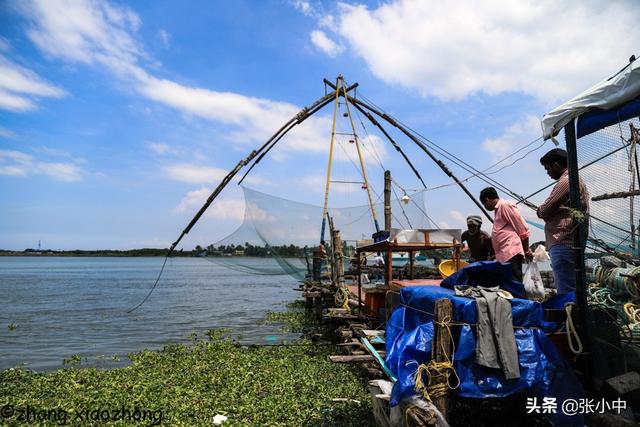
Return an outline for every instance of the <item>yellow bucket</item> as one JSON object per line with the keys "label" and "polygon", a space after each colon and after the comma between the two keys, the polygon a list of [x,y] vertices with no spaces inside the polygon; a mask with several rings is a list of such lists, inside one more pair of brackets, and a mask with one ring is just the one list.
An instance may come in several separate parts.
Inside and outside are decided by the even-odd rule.
{"label": "yellow bucket", "polygon": [[[456,272],[456,265],[455,260],[451,259],[443,261],[439,264],[439,271],[442,277],[442,278],[446,278]],[[469,264],[465,261],[461,260],[460,259],[459,264],[460,269]]]}

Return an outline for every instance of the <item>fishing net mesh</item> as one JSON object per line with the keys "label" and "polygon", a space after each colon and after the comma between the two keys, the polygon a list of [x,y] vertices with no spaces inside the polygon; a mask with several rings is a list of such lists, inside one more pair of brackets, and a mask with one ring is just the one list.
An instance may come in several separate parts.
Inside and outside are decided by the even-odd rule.
{"label": "fishing net mesh", "polygon": [[[241,225],[231,234],[207,247],[207,259],[235,270],[256,274],[273,275],[288,274],[302,281],[309,271],[312,254],[320,242],[321,224],[323,216],[323,208],[278,197],[243,187],[245,203],[244,219]],[[347,258],[353,252],[357,241],[370,239],[375,230],[370,205],[328,209],[328,214],[333,220],[334,228],[340,231],[341,238],[346,244]],[[413,229],[421,229],[428,228],[428,219],[425,212],[424,192],[417,192],[410,195],[409,200],[405,202],[395,199],[391,201],[392,215],[392,228]],[[384,225],[384,207],[382,203],[375,203],[374,207],[381,226]],[[327,231],[325,239],[329,240]]]}
{"label": "fishing net mesh", "polygon": [[632,133],[640,129],[640,122],[637,118],[607,127],[577,140],[577,150],[579,174],[588,188],[590,199],[614,193],[627,193],[625,197],[616,197],[603,200],[590,200],[589,240],[587,244],[588,286],[589,318],[595,375],[601,378],[608,378],[623,373],[630,353],[640,344],[640,297],[637,274],[640,270],[632,261],[638,258],[638,229],[640,225],[640,196],[629,195],[640,187],[640,172],[636,155],[636,148]]}
{"label": "fishing net mesh", "polygon": [[[587,186],[591,197],[620,192],[629,192],[639,188],[640,172],[632,150],[631,137],[631,127],[640,128],[640,121],[636,119],[613,125],[579,139],[577,143],[578,164],[581,168],[580,175]],[[637,238],[640,215],[640,196],[622,198],[615,198],[599,201],[590,201],[591,220],[589,233],[591,249],[600,253],[607,248],[637,256],[638,252]]]}

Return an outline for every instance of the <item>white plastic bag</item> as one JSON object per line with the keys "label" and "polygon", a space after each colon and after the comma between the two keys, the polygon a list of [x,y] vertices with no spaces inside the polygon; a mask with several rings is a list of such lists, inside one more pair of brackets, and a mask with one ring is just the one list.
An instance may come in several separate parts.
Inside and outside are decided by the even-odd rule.
{"label": "white plastic bag", "polygon": [[550,260],[550,258],[548,254],[544,245],[538,245],[535,250],[533,254],[533,262],[541,262]]}
{"label": "white plastic bag", "polygon": [[534,261],[529,264],[527,269],[524,275],[523,282],[527,298],[531,300],[540,301],[540,302],[544,300],[544,287],[541,276],[539,270],[537,262]]}

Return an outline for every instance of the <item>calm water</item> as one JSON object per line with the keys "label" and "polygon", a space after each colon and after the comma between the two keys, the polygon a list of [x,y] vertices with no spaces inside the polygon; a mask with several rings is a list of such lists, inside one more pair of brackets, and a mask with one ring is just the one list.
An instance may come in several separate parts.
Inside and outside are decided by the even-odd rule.
{"label": "calm water", "polygon": [[[213,328],[231,328],[234,335],[242,335],[242,343],[273,343],[293,340],[296,335],[279,332],[280,325],[260,325],[267,311],[284,310],[285,303],[299,298],[300,294],[292,289],[298,284],[290,276],[262,276],[240,273],[199,258],[169,258],[162,278],[154,292],[144,305],[130,314],[125,313],[140,302],[153,284],[163,262],[163,258],[6,257],[0,258],[0,370],[24,364],[33,370],[51,370],[61,367],[63,359],[76,354],[88,359],[83,364],[105,367],[126,363],[126,354],[144,349],[159,349],[169,342],[187,342],[192,332],[202,333]],[[274,262],[268,259],[254,259],[255,264]],[[125,360],[118,363],[112,357],[117,356]]]}

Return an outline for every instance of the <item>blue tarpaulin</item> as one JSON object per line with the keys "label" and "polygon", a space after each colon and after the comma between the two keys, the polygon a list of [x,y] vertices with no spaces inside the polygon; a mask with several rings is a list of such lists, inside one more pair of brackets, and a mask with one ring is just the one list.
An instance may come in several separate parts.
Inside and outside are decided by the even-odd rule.
{"label": "blue tarpaulin", "polygon": [[441,286],[452,290],[457,285],[479,286],[483,286],[487,287],[498,286],[510,292],[514,297],[525,298],[525,291],[522,283],[513,279],[512,272],[512,266],[508,263],[502,263],[494,261],[480,261],[471,264],[453,274],[442,281]]}
{"label": "blue tarpaulin", "polygon": [[604,128],[621,122],[633,118],[640,116],[640,98],[636,98],[620,106],[608,110],[600,109],[593,109],[579,116],[577,123],[577,138],[583,137]]}
{"label": "blue tarpaulin", "polygon": [[[545,330],[558,326],[543,321],[544,308],[540,303],[518,298],[511,299],[513,320],[521,378],[507,381],[501,370],[483,367],[475,363],[476,338],[473,325],[478,321],[475,299],[456,296],[453,290],[436,286],[415,286],[401,289],[401,304],[396,308],[387,322],[386,333],[386,362],[398,379],[393,389],[391,401],[392,407],[415,393],[415,372],[419,365],[430,362],[433,332],[433,315],[436,299],[449,298],[453,306],[453,321],[464,324],[452,329],[455,342],[454,367],[460,380],[460,386],[453,392],[462,397],[480,398],[503,397],[519,392],[525,392],[541,401],[545,397],[555,397],[558,406],[555,414],[548,414],[553,425],[583,425],[582,416],[567,417],[561,413],[561,403],[567,399],[579,399],[583,397],[583,391],[571,368],[545,334]],[[558,297],[553,305],[559,306],[572,296]]]}

